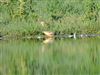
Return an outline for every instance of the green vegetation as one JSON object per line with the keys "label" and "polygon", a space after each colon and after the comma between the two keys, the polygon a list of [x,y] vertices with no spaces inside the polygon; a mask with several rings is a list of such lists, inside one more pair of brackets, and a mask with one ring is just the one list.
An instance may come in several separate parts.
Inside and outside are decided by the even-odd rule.
{"label": "green vegetation", "polygon": [[0,46],[0,75],[68,75],[99,75],[100,73],[100,39],[81,39],[73,40],[68,39],[66,40],[56,40],[54,43],[50,44],[44,44],[39,41],[31,40],[23,40],[25,41],[19,40],[5,41],[1,41]]}
{"label": "green vegetation", "polygon": [[[17,36],[22,36],[31,35],[40,34],[45,30],[56,32],[65,33],[74,33],[72,32],[81,33],[100,33],[100,13],[100,1],[98,0],[0,0],[0,32],[2,35]],[[40,24],[43,22],[44,22],[44,25]]]}

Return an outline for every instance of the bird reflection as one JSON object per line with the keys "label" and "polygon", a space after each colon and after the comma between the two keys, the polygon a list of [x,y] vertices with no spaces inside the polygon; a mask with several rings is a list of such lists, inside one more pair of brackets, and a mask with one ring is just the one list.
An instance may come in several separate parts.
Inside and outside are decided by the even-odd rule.
{"label": "bird reflection", "polygon": [[55,38],[44,38],[46,39],[42,42],[45,44],[53,43],[54,39]]}

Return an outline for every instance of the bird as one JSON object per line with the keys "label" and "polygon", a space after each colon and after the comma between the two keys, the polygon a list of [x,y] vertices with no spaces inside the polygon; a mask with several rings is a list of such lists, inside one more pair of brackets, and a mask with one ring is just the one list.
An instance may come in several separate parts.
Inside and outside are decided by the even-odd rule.
{"label": "bird", "polygon": [[54,33],[50,31],[43,31],[43,33],[46,37],[47,38],[53,38],[54,37]]}

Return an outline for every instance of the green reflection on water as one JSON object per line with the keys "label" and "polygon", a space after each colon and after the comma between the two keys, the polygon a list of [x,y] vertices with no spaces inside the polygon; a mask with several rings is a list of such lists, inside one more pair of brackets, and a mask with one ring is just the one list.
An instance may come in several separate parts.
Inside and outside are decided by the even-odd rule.
{"label": "green reflection on water", "polygon": [[96,75],[100,74],[100,49],[99,45],[100,43],[100,39],[76,39],[78,40],[71,39],[68,39],[64,40],[55,40],[54,42],[47,44],[42,43],[44,42],[33,40],[18,40],[0,41],[0,75],[68,75],[66,74],[71,75]]}

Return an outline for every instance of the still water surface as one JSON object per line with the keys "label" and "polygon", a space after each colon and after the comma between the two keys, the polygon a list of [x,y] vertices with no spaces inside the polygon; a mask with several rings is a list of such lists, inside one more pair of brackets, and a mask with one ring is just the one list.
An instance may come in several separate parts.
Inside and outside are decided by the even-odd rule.
{"label": "still water surface", "polygon": [[71,39],[59,40],[55,40],[49,43],[45,43],[41,41],[33,40],[9,40],[3,41],[5,40],[0,41],[0,75],[76,75],[99,75],[100,73],[100,39],[96,39],[92,38],[93,39]]}

